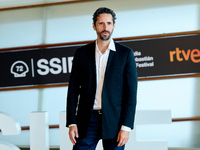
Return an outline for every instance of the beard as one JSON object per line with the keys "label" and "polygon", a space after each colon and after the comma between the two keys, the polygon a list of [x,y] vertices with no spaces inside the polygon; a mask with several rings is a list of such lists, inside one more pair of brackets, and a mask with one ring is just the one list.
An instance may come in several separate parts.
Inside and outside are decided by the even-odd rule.
{"label": "beard", "polygon": [[[101,32],[99,32],[97,33],[99,37],[102,41],[108,41],[111,37],[113,30],[110,32],[105,30]],[[103,35],[103,33],[109,33],[107,35]]]}

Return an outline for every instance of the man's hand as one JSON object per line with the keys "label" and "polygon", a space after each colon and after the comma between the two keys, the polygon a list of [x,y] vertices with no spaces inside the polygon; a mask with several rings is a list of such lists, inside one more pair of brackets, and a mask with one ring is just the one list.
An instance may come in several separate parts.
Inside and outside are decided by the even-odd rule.
{"label": "man's hand", "polygon": [[128,142],[129,136],[129,132],[128,131],[120,130],[120,133],[119,131],[117,139],[118,145],[116,146],[120,146],[118,147],[122,146]]}
{"label": "man's hand", "polygon": [[78,138],[79,134],[78,136],[78,130],[76,125],[72,125],[74,126],[70,126],[69,129],[69,137],[73,145],[75,145],[76,142],[75,137]]}

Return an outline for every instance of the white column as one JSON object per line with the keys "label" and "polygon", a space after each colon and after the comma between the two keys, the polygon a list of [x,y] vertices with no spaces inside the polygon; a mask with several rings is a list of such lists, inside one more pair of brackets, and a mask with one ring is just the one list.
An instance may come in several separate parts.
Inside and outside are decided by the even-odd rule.
{"label": "white column", "polygon": [[65,150],[72,149],[72,145],[73,146],[69,138],[68,133],[68,128],[66,126],[66,112],[60,112],[60,128],[59,126],[60,130],[60,150]]}
{"label": "white column", "polygon": [[48,112],[34,112],[30,113],[30,149],[33,150],[49,150],[49,133],[48,116]]}
{"label": "white column", "polygon": [[126,149],[129,150],[168,150],[168,147],[167,140],[152,140],[152,139],[148,141],[145,140],[141,141],[137,140],[137,136],[142,133],[137,131],[137,127],[141,125],[160,124],[170,124],[171,122],[171,111],[169,110],[138,110],[137,112],[136,110],[135,127],[135,128],[131,134],[130,132],[130,136],[129,141],[126,145]]}

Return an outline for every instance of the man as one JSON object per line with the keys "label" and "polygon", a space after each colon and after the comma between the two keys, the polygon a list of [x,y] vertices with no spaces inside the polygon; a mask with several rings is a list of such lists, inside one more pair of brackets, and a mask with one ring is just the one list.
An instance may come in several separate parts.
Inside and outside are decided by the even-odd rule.
{"label": "man", "polygon": [[133,52],[131,49],[113,41],[111,37],[113,31],[115,27],[115,22],[116,16],[114,12],[107,8],[98,8],[93,16],[93,27],[97,34],[97,40],[91,43],[77,49],[74,58],[68,91],[67,106],[67,127],[69,127],[69,137],[74,146],[73,147],[74,150],[95,150],[97,144],[100,139],[102,139],[104,150],[123,150],[128,140],[130,131],[133,127],[136,104],[137,82],[137,72]]}

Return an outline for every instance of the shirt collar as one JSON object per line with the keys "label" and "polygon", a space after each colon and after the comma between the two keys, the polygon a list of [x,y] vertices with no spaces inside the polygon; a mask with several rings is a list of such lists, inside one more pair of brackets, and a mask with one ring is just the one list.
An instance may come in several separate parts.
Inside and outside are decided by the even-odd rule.
{"label": "shirt collar", "polygon": [[[116,46],[115,48],[114,40],[111,38],[108,48],[109,50],[116,51]],[[98,48],[97,41],[98,40],[95,41],[96,45],[96,50],[100,50]]]}
{"label": "shirt collar", "polygon": [[109,49],[113,51],[116,51],[115,44],[114,45],[114,40],[111,38],[108,48]]}

